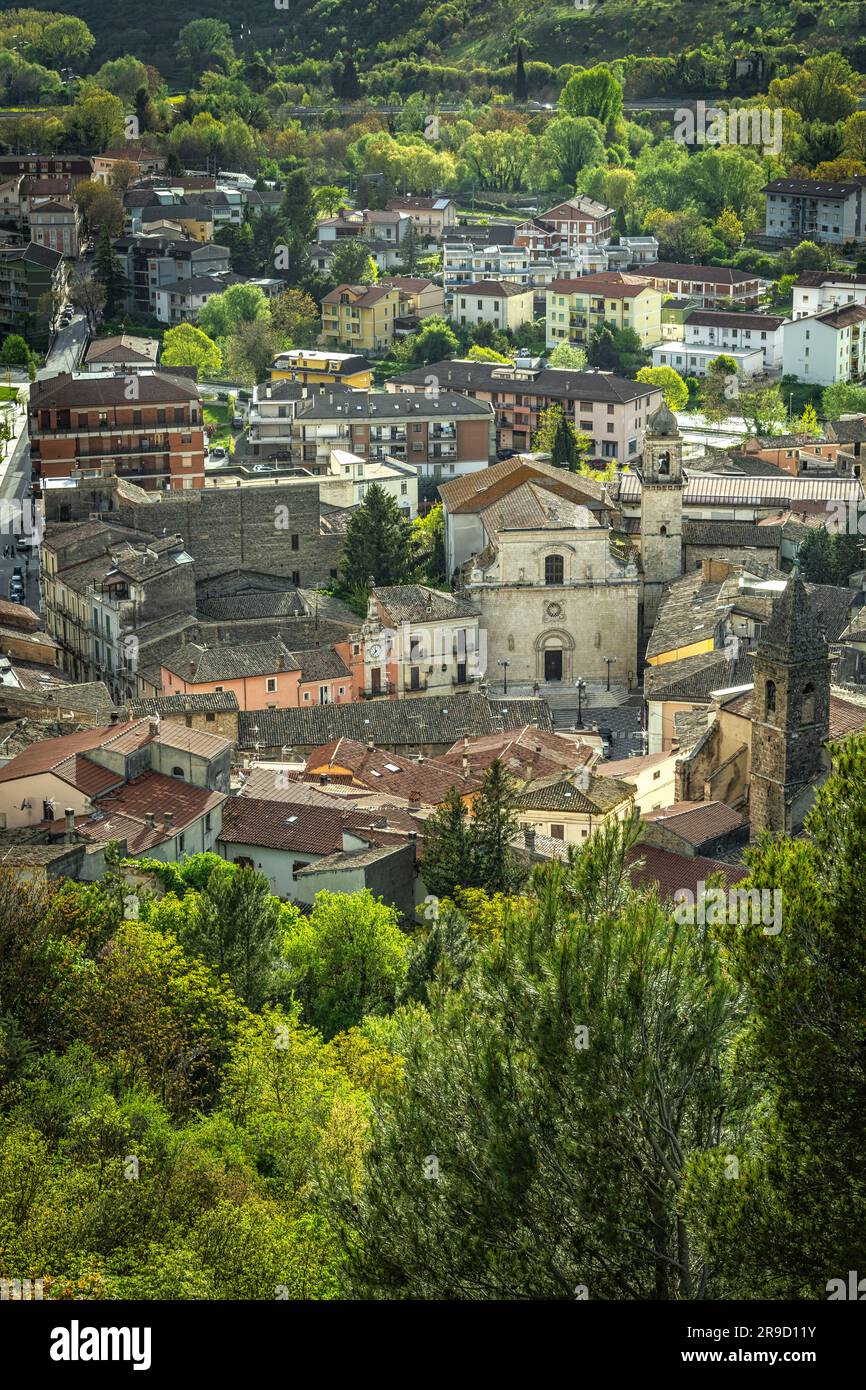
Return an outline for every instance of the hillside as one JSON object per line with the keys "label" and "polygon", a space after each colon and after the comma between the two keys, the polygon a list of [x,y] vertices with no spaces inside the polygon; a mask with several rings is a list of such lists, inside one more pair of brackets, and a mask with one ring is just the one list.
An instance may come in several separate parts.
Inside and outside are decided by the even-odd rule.
{"label": "hillside", "polygon": [[[175,39],[181,26],[204,15],[227,21],[238,45],[243,24],[253,47],[280,50],[286,57],[327,59],[351,47],[362,69],[379,61],[417,55],[454,63],[495,65],[509,60],[518,37],[525,43],[526,57],[551,63],[596,61],[628,55],[666,55],[681,50],[686,35],[690,47],[708,43],[718,34],[726,44],[746,48],[755,43],[807,43],[816,49],[838,47],[853,55],[866,50],[866,5],[858,0],[804,0],[789,5],[770,0],[599,0],[589,12],[577,12],[570,0],[550,0],[536,5],[520,0],[387,0],[279,0],[287,7],[265,6],[255,0],[192,0],[180,10],[169,0],[154,0],[141,12],[141,24],[117,25],[116,7],[107,0],[67,0],[63,11],[83,18],[97,37],[96,61],[131,51],[169,75],[172,71]],[[56,9],[55,0],[34,0],[34,8]]]}

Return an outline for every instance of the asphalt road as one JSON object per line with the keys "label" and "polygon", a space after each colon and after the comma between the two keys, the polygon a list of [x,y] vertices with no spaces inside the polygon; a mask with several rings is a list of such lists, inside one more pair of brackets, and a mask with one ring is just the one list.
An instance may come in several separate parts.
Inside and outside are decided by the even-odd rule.
{"label": "asphalt road", "polygon": [[30,506],[30,464],[28,435],[25,430],[7,462],[0,464],[0,552],[0,597],[8,599],[10,582],[15,568],[20,565],[25,582],[26,605],[38,613],[40,601],[38,579],[38,552],[34,549],[12,555],[11,551],[15,544],[15,533],[32,531],[32,513],[28,510]]}
{"label": "asphalt road", "polygon": [[45,365],[38,370],[37,377],[43,379],[65,371],[71,371],[78,366],[79,360],[87,339],[87,325],[83,314],[76,313],[70,323],[59,330],[47,355]]}

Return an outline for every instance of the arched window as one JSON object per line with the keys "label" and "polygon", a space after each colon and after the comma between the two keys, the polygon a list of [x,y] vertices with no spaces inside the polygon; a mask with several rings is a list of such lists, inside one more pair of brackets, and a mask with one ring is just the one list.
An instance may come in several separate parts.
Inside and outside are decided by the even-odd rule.
{"label": "arched window", "polygon": [[660,536],[667,536],[667,528],[665,524],[660,527]]}
{"label": "arched window", "polygon": [[564,581],[564,559],[561,555],[553,554],[545,557],[545,583],[549,585],[561,585]]}
{"label": "arched window", "polygon": [[803,688],[802,697],[801,723],[807,724],[815,721],[815,688],[813,684],[809,683]]}
{"label": "arched window", "polygon": [[172,776],[183,780],[185,777],[184,769],[177,765],[172,768]]}
{"label": "arched window", "polygon": [[659,476],[670,475],[670,456],[668,452],[663,452],[659,454],[657,462],[657,471]]}
{"label": "arched window", "polygon": [[765,693],[765,711],[768,715],[775,712],[776,708],[776,685],[772,680],[766,682]]}

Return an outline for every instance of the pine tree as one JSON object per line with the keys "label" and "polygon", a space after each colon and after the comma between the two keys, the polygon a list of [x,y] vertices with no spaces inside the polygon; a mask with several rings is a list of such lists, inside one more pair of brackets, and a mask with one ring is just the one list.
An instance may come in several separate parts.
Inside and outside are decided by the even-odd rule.
{"label": "pine tree", "polygon": [[400,247],[401,262],[400,267],[401,273],[410,276],[415,275],[419,252],[418,237],[414,222],[411,221]]}
{"label": "pine tree", "polygon": [[350,54],[345,61],[343,69],[340,94],[343,101],[358,101],[363,94],[356,67],[353,59]]}
{"label": "pine tree", "polygon": [[515,782],[497,758],[486,771],[481,788],[473,803],[472,837],[474,852],[479,868],[480,885],[489,893],[514,891],[524,877],[524,872],[516,858],[511,845],[515,835],[517,822],[514,806]]}
{"label": "pine tree", "polygon": [[516,59],[516,63],[515,86],[514,90],[515,100],[519,102],[525,102],[528,97],[528,84],[525,70],[522,45],[518,44]]}
{"label": "pine tree", "polygon": [[573,429],[563,412],[558,419],[551,454],[551,461],[554,466],[576,471],[579,463],[578,453]]}
{"label": "pine tree", "polygon": [[109,315],[113,314],[120,305],[127,283],[119,260],[114,251],[108,229],[104,228],[100,235],[93,263],[93,276],[105,289],[105,312]]}
{"label": "pine tree", "polygon": [[455,889],[478,886],[476,876],[477,865],[473,841],[473,831],[467,808],[456,785],[450,788],[445,799],[425,823],[422,876],[429,891],[437,897],[454,898]]}
{"label": "pine tree", "polygon": [[361,505],[352,517],[347,528],[340,571],[342,581],[348,590],[366,588],[371,578],[378,585],[402,584],[410,581],[413,569],[410,526],[399,510],[396,500],[377,484],[371,484]]}

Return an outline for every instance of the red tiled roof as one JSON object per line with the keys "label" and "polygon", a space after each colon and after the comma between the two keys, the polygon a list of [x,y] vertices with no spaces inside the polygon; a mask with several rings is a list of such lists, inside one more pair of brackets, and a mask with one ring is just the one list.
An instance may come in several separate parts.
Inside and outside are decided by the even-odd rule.
{"label": "red tiled roof", "polygon": [[656,887],[660,898],[668,899],[681,890],[689,890],[693,895],[697,894],[699,882],[706,882],[712,874],[722,874],[726,888],[747,877],[747,869],[702,856],[685,856],[647,844],[638,844],[627,853],[631,882],[635,888],[648,889]]}
{"label": "red tiled roof", "polygon": [[[90,813],[75,818],[75,828],[88,839],[97,843],[105,843],[112,839],[126,839],[130,853],[140,854],[170,839],[227,799],[223,793],[201,788],[155,772],[148,771],[122,786],[101,796]],[[55,820],[50,827],[53,833],[59,833],[64,827],[64,820]],[[146,820],[149,813],[156,820],[152,828]],[[173,815],[173,825],[168,825],[166,813]]]}
{"label": "red tiled roof", "polygon": [[86,795],[92,797],[98,796],[122,782],[122,776],[94,762],[84,754],[74,754],[52,768],[55,775],[69,782]]}
{"label": "red tiled roof", "polygon": [[643,820],[662,824],[689,843],[699,845],[707,840],[748,824],[744,816],[723,803],[711,802],[681,802],[644,813]]}
{"label": "red tiled roof", "polygon": [[435,805],[443,801],[452,786],[457,785],[462,793],[474,791],[480,786],[479,778],[471,773],[468,777],[443,761],[429,759],[419,762],[394,754],[368,749],[363,743],[342,738],[312,751],[308,756],[305,775],[309,777],[333,766],[348,769],[356,782],[372,790],[383,791],[390,795]]}
{"label": "red tiled roof", "polygon": [[0,769],[0,782],[14,780],[18,778],[51,771],[74,754],[89,751],[141,726],[142,721],[134,720],[112,726],[104,726],[80,731],[52,739],[41,740],[33,744]]}

